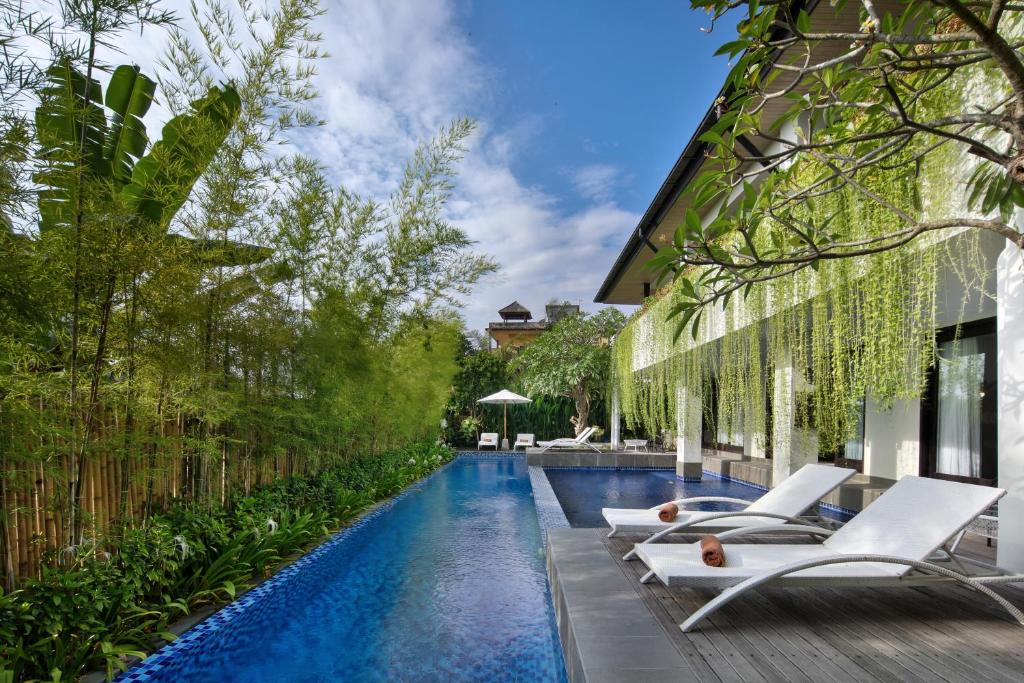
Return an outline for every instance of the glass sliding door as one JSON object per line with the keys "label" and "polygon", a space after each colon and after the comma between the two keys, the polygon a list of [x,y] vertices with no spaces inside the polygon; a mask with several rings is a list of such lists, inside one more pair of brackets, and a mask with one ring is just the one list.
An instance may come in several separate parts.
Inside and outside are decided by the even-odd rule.
{"label": "glass sliding door", "polygon": [[996,478],[997,425],[996,420],[996,341],[991,322],[965,328],[959,339],[946,334],[939,338],[936,363],[931,375],[927,420],[923,420],[922,426],[930,432],[924,442],[928,458],[926,473],[932,476],[979,483],[994,483]]}

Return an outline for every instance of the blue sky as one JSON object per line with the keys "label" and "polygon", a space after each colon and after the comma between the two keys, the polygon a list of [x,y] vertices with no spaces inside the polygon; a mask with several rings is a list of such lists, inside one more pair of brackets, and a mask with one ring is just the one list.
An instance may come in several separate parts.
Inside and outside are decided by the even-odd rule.
{"label": "blue sky", "polygon": [[[650,0],[643,3],[607,0],[324,0],[325,15],[316,23],[330,56],[319,65],[315,83],[321,96],[312,106],[327,125],[295,134],[282,151],[300,151],[321,161],[333,182],[368,197],[386,199],[397,185],[404,165],[416,147],[457,117],[468,116],[478,121],[447,213],[477,241],[477,250],[495,257],[502,270],[481,283],[463,311],[470,329],[483,329],[499,308],[516,298],[539,314],[551,297],[579,301],[589,310],[600,282],[721,85],[728,64],[711,54],[732,32],[723,24],[711,35],[700,32],[706,16],[690,10],[688,0]],[[119,43],[126,54],[148,71],[153,71],[166,42],[150,31],[143,37],[126,35]],[[166,0],[165,5],[179,12],[183,29],[194,33],[187,0]]]}
{"label": "blue sky", "polygon": [[[720,36],[700,33],[704,15],[691,10],[685,0],[633,3],[614,1],[529,2],[467,2],[460,6],[460,21],[483,60],[491,64],[501,85],[495,89],[493,105],[480,112],[500,127],[513,127],[525,118],[536,117],[536,143],[524,148],[512,168],[525,182],[539,184],[556,194],[569,210],[612,196],[626,210],[642,213],[722,83],[726,61],[712,57]],[[573,183],[579,170],[593,167],[589,184]]]}

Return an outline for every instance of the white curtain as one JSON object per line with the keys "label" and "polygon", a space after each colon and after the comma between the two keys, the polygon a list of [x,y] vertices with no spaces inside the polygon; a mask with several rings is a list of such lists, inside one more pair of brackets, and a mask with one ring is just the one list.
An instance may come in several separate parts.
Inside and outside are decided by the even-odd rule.
{"label": "white curtain", "polygon": [[844,451],[844,457],[849,460],[863,460],[864,456],[865,405],[864,398],[857,401],[858,420],[854,437],[846,441]]}
{"label": "white curtain", "polygon": [[939,348],[938,371],[938,419],[936,468],[939,473],[968,477],[980,477],[981,435],[981,410],[985,363],[984,353],[980,351],[977,337],[942,343]]}

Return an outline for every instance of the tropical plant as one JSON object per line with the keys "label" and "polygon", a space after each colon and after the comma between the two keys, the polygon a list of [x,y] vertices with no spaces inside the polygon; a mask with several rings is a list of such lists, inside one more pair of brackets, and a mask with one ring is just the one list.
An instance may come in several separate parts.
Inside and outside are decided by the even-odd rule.
{"label": "tropical plant", "polygon": [[575,401],[576,415],[570,420],[577,434],[589,425],[591,403],[603,393],[608,383],[612,340],[625,324],[625,316],[616,308],[607,308],[591,315],[581,313],[569,316],[561,320],[516,356],[512,363],[513,370],[520,373],[521,382],[530,395],[562,396]]}
{"label": "tropical plant", "polygon": [[[693,201],[671,244],[660,250],[652,265],[678,280],[681,294],[673,310],[680,330],[690,324],[695,335],[702,310],[711,302],[727,303],[736,292],[746,297],[758,283],[787,277],[829,261],[860,257],[897,249],[937,230],[964,229],[994,233],[1021,247],[1024,237],[1009,219],[1015,207],[1024,205],[1024,61],[1021,56],[1023,8],[1011,3],[922,0],[885,6],[866,0],[818,5],[812,15],[801,3],[693,0],[692,7],[709,11],[712,25],[736,11],[740,13],[736,36],[718,50],[735,59],[716,109],[716,121],[700,138],[710,165],[687,189]],[[921,202],[917,181],[932,166],[954,166],[967,182],[963,201]],[[814,213],[813,206],[837,194],[877,208],[878,220],[874,225],[850,225],[840,208]],[[908,203],[893,199],[869,179],[884,176],[888,182],[912,187]],[[859,26],[852,26],[850,5],[859,13]]]}
{"label": "tropical plant", "polygon": [[[128,252],[165,237],[168,225],[219,148],[238,116],[240,101],[232,86],[212,87],[204,98],[193,102],[189,112],[172,118],[163,128],[163,137],[147,151],[148,139],[142,119],[151,105],[157,84],[133,66],[121,65],[113,71],[104,101],[99,82],[81,73],[66,57],[49,68],[35,117],[42,167],[34,177],[39,186],[39,233],[58,233],[58,244],[70,246],[72,252],[71,277],[72,304],[70,337],[67,341],[73,444],[71,536],[81,535],[81,502],[84,470],[100,405],[100,387],[107,356],[112,313],[122,287],[136,288],[141,274],[137,267],[126,273],[117,266]],[[83,331],[96,341],[86,365],[89,388],[84,407],[78,405]],[[84,305],[98,312],[88,329],[82,330]]]}

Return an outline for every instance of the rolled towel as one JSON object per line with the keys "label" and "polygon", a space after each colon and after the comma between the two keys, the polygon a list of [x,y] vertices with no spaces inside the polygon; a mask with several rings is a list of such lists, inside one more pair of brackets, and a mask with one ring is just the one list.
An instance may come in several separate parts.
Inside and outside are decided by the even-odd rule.
{"label": "rolled towel", "polygon": [[712,535],[703,535],[700,540],[701,558],[705,565],[713,567],[725,567],[725,558],[723,546],[716,536]]}
{"label": "rolled towel", "polygon": [[668,523],[674,520],[677,516],[679,512],[679,508],[677,504],[671,502],[664,505],[659,509],[658,516],[661,521],[665,523]]}

